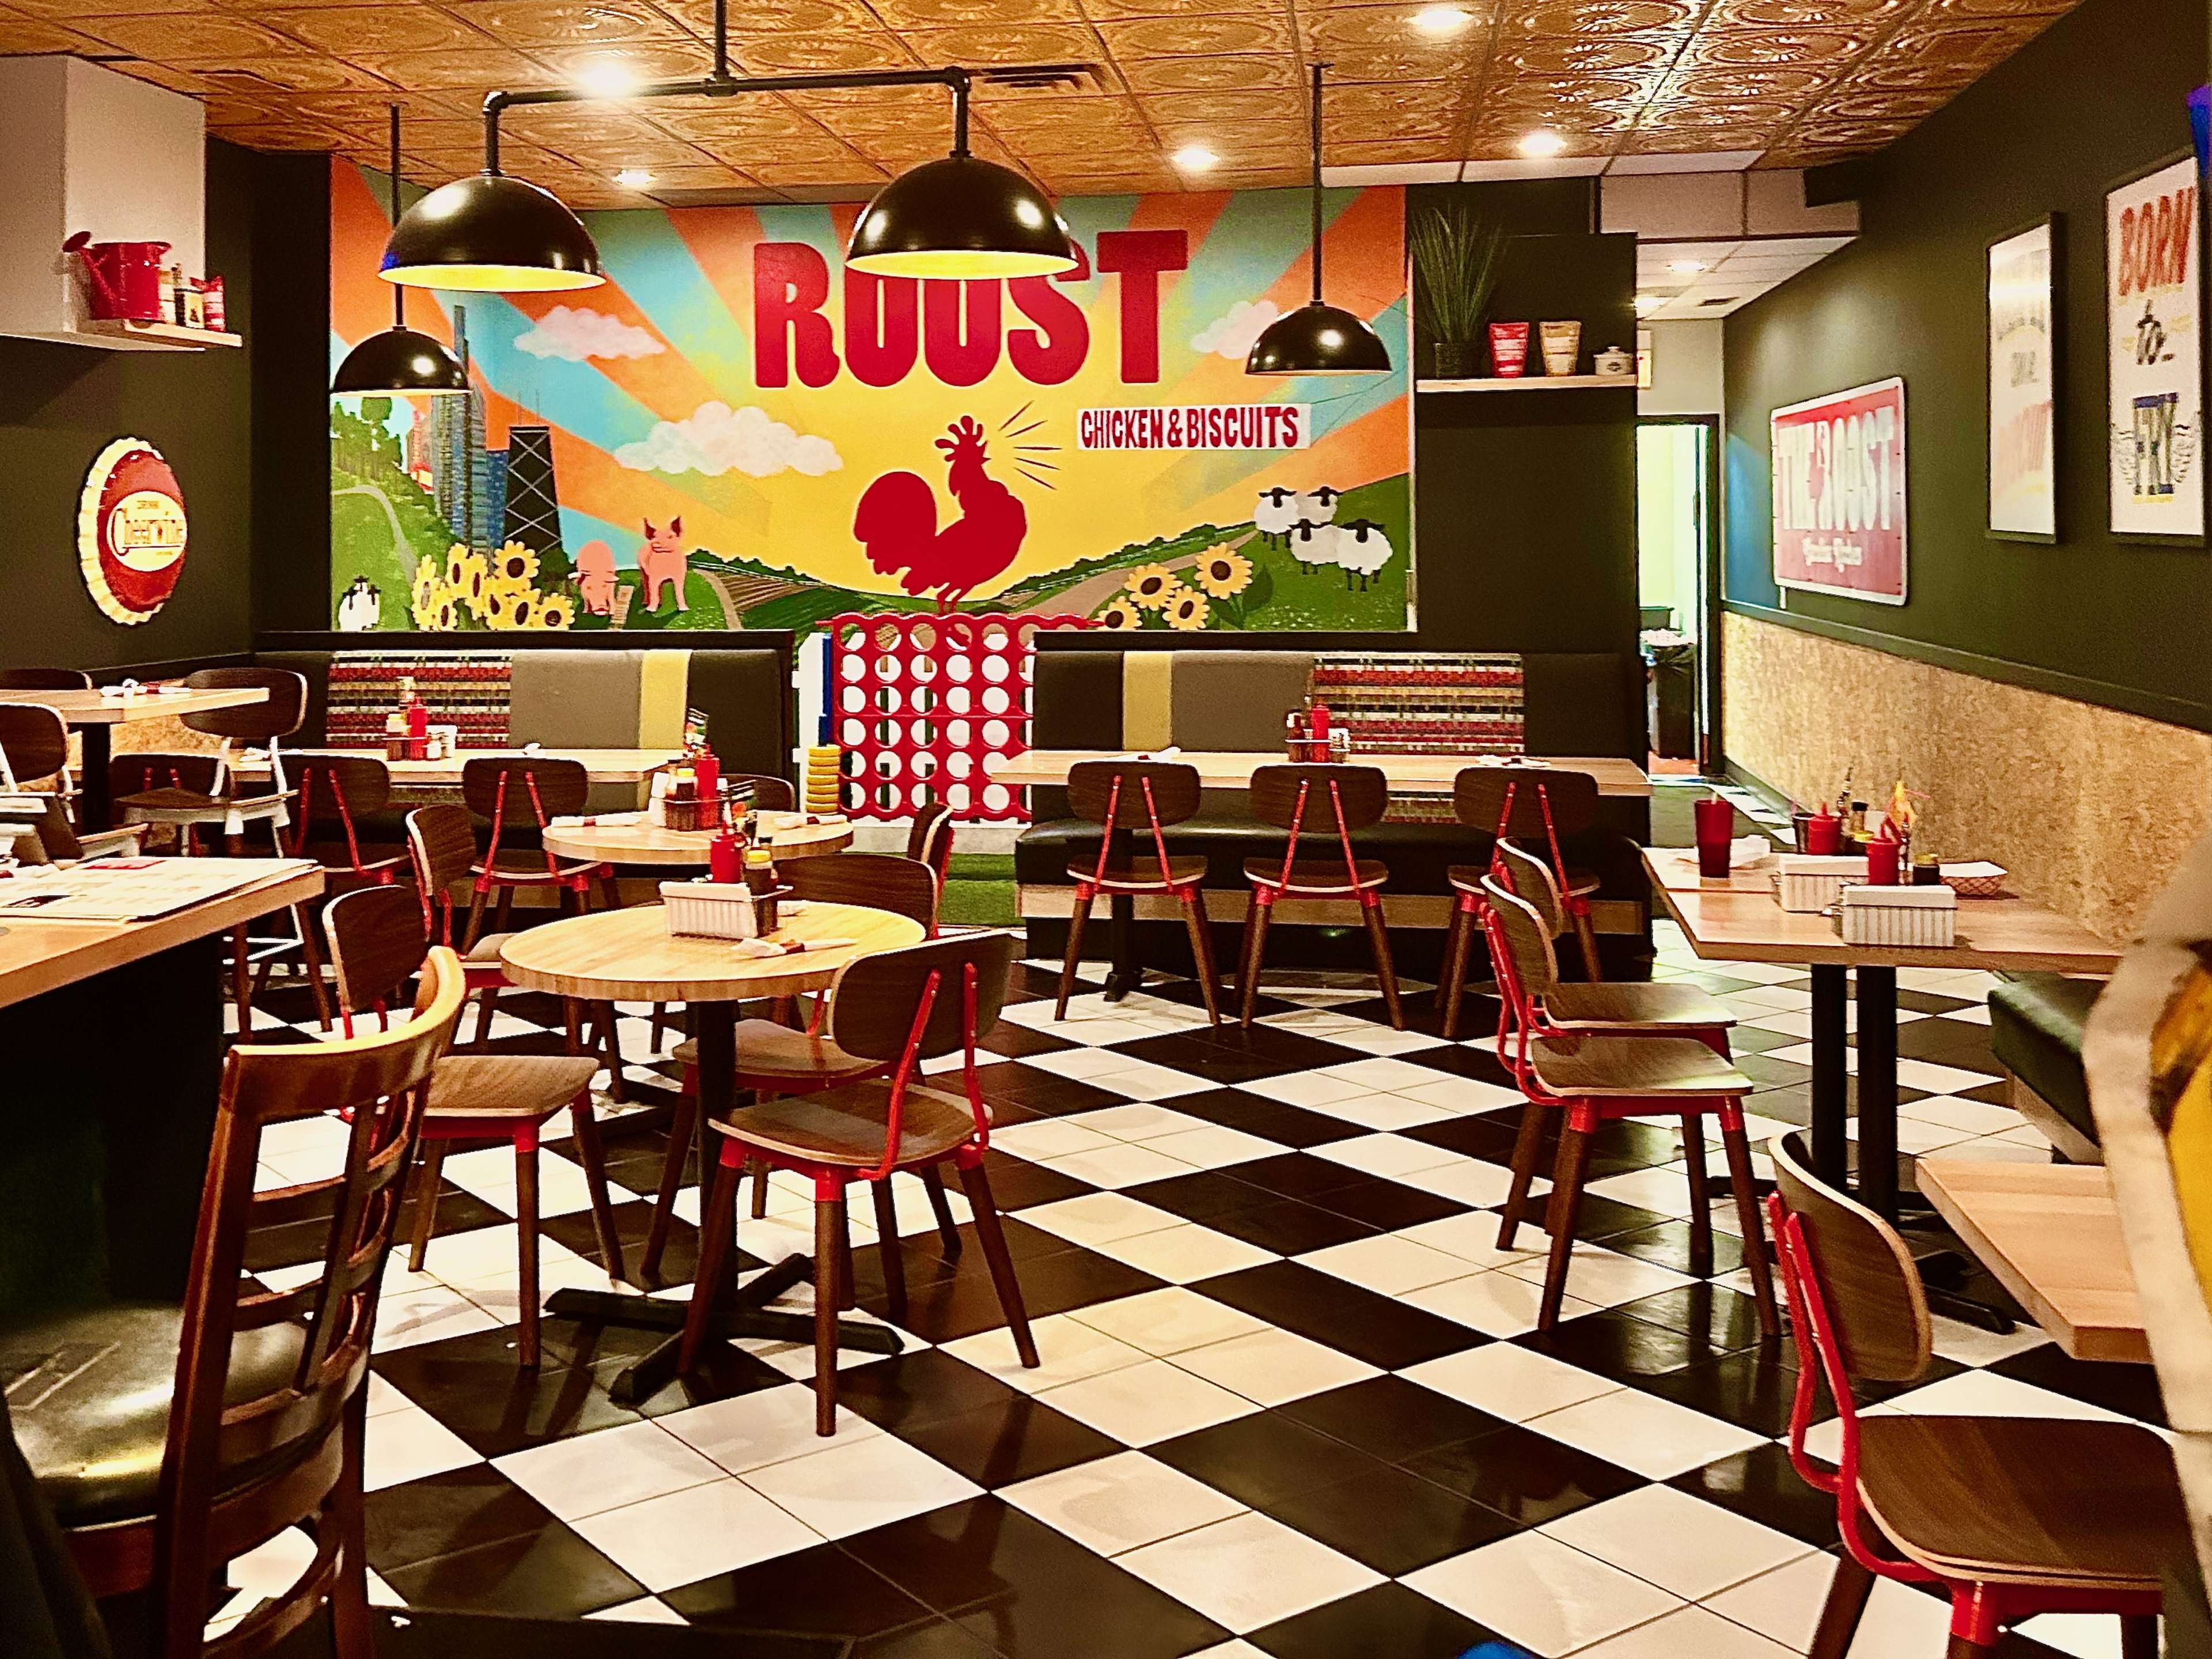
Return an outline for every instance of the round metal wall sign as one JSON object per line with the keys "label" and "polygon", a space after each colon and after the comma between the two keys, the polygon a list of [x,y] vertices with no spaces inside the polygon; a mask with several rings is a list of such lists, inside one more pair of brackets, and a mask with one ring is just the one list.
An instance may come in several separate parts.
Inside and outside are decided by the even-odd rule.
{"label": "round metal wall sign", "polygon": [[92,465],[81,494],[78,532],[81,568],[93,599],[110,619],[125,625],[143,623],[155,615],[172,595],[182,571],[187,541],[186,511],[180,487],[167,460],[152,444],[133,436],[111,441]]}

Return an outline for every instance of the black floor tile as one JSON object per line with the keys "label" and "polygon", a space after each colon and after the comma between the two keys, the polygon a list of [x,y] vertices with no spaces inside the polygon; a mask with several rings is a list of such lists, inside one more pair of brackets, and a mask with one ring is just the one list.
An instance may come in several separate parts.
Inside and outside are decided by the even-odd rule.
{"label": "black floor tile", "polygon": [[544,1363],[533,1371],[519,1365],[512,1327],[401,1348],[378,1355],[373,1362],[375,1370],[482,1455],[493,1458],[591,1431],[641,1420],[640,1413],[615,1405],[605,1391],[605,1379],[588,1365],[568,1360],[555,1346],[556,1321],[547,1320]]}
{"label": "black floor tile", "polygon": [[1676,1489],[1708,1500],[1814,1547],[1827,1548],[1838,1544],[1835,1498],[1808,1485],[1795,1470],[1785,1446],[1771,1443],[1729,1456],[1679,1476],[1666,1483]]}
{"label": "black floor tile", "polygon": [[1534,1331],[1511,1340],[1516,1344],[1595,1375],[1622,1382],[1665,1375],[1711,1361],[1735,1350],[1716,1348],[1702,1338],[1650,1323],[1616,1309],[1599,1310],[1562,1322],[1549,1332]]}
{"label": "black floor tile", "polygon": [[[1017,1263],[1017,1275],[1027,1313],[1031,1319],[1163,1288],[1164,1282],[1135,1268],[1081,1248],[1065,1249]],[[928,1342],[940,1344],[1006,1324],[1005,1316],[988,1273],[965,1273],[934,1283],[908,1285],[907,1312],[898,1324]],[[863,1295],[859,1304],[868,1311],[889,1319],[888,1302],[880,1295]]]}
{"label": "black floor tile", "polygon": [[1389,1462],[1398,1463],[1445,1445],[1472,1439],[1503,1426],[1502,1419],[1398,1376],[1382,1376],[1298,1399],[1279,1408],[1285,1416]]}
{"label": "black floor tile", "polygon": [[[1631,1379],[1637,1388],[1772,1439],[1788,1435],[1800,1374],[1771,1350],[1753,1349],[1662,1374]],[[1822,1387],[1814,1387],[1810,1422],[1820,1422],[1835,1414]]]}
{"label": "black floor tile", "polygon": [[1757,1054],[1799,1045],[1806,1040],[1793,1035],[1767,1030],[1739,1024],[1729,1030],[1729,1044],[1732,1056]]}
{"label": "black floor tile", "polygon": [[984,1371],[936,1349],[917,1349],[840,1373],[838,1402],[882,1428],[911,1438],[911,1431],[947,1419],[1000,1406],[1024,1395]]}
{"label": "black floor tile", "polygon": [[[1608,1236],[1605,1242],[1606,1249],[1686,1273],[1691,1272],[1691,1229],[1686,1222],[1669,1220],[1650,1228]],[[1712,1239],[1714,1273],[1721,1276],[1730,1274],[1743,1264],[1741,1242],[1717,1231]]]}
{"label": "black floor tile", "polygon": [[[1406,1060],[1444,1073],[1509,1089],[1516,1087],[1510,1070],[1490,1051],[1455,1044],[1449,1044],[1431,1048],[1411,1051],[1402,1056]],[[1469,1036],[1482,1035],[1484,1027],[1469,1027]]]}
{"label": "black floor tile", "polygon": [[1455,1152],[1501,1164],[1510,1164],[1516,1138],[1517,1124],[1480,1114],[1419,1126],[1399,1132],[1407,1139]]}
{"label": "black floor tile", "polygon": [[1191,1288],[1276,1326],[1325,1344],[1388,1371],[1483,1344],[1487,1339],[1472,1329],[1295,1262],[1283,1261],[1201,1281]]}
{"label": "black floor tile", "polygon": [[[1040,1400],[1009,1389],[1007,1399],[970,1411],[898,1428],[900,1437],[982,1486],[993,1490],[1123,1451],[1122,1443],[1062,1413]],[[877,1367],[866,1365],[848,1375],[856,1376]]]}
{"label": "black floor tile", "polygon": [[1282,1196],[1310,1200],[1334,1190],[1372,1180],[1365,1172],[1304,1152],[1290,1152],[1237,1164],[1236,1180]]}
{"label": "black floor tile", "polygon": [[1170,1659],[1227,1639],[1229,1632],[1133,1574],[997,1498],[987,1495],[848,1538],[842,1546],[850,1554],[1002,1654],[1035,1659],[1096,1659],[1107,1632],[1115,1659]]}
{"label": "black floor tile", "polygon": [[1387,1576],[1396,1577],[1510,1535],[1522,1528],[1506,1516],[1399,1468],[1370,1470],[1356,1480],[1310,1487],[1276,1500],[1264,1510],[1270,1516]]}
{"label": "black floor tile", "polygon": [[718,1629],[765,1631],[861,1639],[908,1628],[929,1620],[933,1610],[833,1544],[824,1543],[662,1593],[660,1599],[693,1622]]}
{"label": "black floor tile", "polygon": [[1249,1028],[1235,1025],[1165,1033],[1112,1045],[1115,1051],[1230,1085],[1349,1062],[1364,1057],[1361,1051],[1296,1031],[1258,1024]]}
{"label": "black floor tile", "polygon": [[478,1464],[368,1493],[365,1497],[367,1559],[372,1569],[385,1576],[431,1559],[540,1533],[556,1520],[550,1511],[489,1464]]}
{"label": "black floor tile", "polygon": [[567,1526],[552,1521],[539,1530],[441,1557],[381,1575],[397,1595],[411,1606],[508,1613],[573,1619],[644,1595],[645,1588]]}
{"label": "black floor tile", "polygon": [[1147,1454],[1252,1507],[1269,1512],[1297,1495],[1322,1486],[1352,1484],[1376,1476],[1380,1462],[1333,1437],[1302,1425],[1276,1411],[1262,1411],[1152,1445]]}
{"label": "black floor tile", "polygon": [[1298,1149],[1332,1143],[1366,1133],[1359,1125],[1233,1088],[1224,1088],[1174,1097],[1169,1103],[1173,1109]]}
{"label": "black floor tile", "polygon": [[1038,1164],[993,1151],[986,1152],[984,1165],[996,1203],[1002,1212],[1013,1212],[1097,1191],[1091,1183]]}
{"label": "black floor tile", "polygon": [[1352,1659],[1352,1656],[1386,1656],[1395,1659],[1534,1659],[1526,1650],[1402,1584],[1385,1583],[1261,1629],[1245,1639],[1276,1659]]}
{"label": "black floor tile", "polygon": [[1650,1484],[1643,1478],[1587,1452],[1552,1439],[1522,1425],[1509,1424],[1474,1438],[1423,1453],[1405,1464],[1408,1471],[1528,1528],[1540,1525],[1589,1505]]}
{"label": "black floor tile", "polygon": [[977,1067],[978,1087],[987,1103],[1011,1102],[1048,1115],[1064,1115],[1123,1103],[1123,1097],[1107,1090],[1012,1059]]}
{"label": "black floor tile", "polygon": [[1287,1257],[1375,1235],[1381,1229],[1316,1205],[1296,1200],[1275,1198],[1252,1208],[1237,1210],[1212,1218],[1206,1224],[1214,1230]]}
{"label": "black floor tile", "polygon": [[1003,1020],[977,1040],[978,1049],[1007,1058],[1020,1058],[1031,1055],[1060,1052],[1081,1045],[1012,1021]]}
{"label": "black floor tile", "polygon": [[1267,1188],[1243,1179],[1241,1172],[1254,1167],[1249,1164],[1236,1166],[1239,1174],[1223,1170],[1200,1171],[1140,1184],[1123,1189],[1124,1195],[1193,1221],[1212,1225],[1222,1216],[1274,1201],[1278,1195]]}
{"label": "black floor tile", "polygon": [[1665,1291],[1620,1305],[1617,1311],[1642,1321],[1692,1336],[1714,1355],[1733,1352],[1765,1341],[1778,1343],[1784,1339],[1764,1337],[1759,1324],[1756,1304],[1751,1296],[1718,1285],[1698,1283]]}
{"label": "black floor tile", "polygon": [[1395,1231],[1468,1212],[1472,1206],[1401,1182],[1363,1175],[1352,1183],[1312,1194],[1310,1202],[1381,1231]]}
{"label": "black floor tile", "polygon": [[986,1659],[996,1651],[948,1620],[939,1618],[879,1637],[866,1638],[851,1646],[848,1659]]}
{"label": "black floor tile", "polygon": [[1986,1368],[1990,1371],[2043,1388],[2160,1428],[2168,1425],[2157,1376],[2150,1365],[2071,1359],[2054,1344],[2045,1344],[2005,1358]]}

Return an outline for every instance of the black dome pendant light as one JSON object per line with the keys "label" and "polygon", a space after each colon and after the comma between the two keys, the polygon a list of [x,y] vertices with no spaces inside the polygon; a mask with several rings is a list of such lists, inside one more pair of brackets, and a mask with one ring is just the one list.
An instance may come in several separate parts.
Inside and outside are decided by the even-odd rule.
{"label": "black dome pendant light", "polygon": [[1388,349],[1371,327],[1354,313],[1325,303],[1322,295],[1322,84],[1325,64],[1316,64],[1311,70],[1311,301],[1276,319],[1261,334],[1247,358],[1246,371],[1249,374],[1312,375],[1384,373],[1392,368]]}
{"label": "black dome pendant light", "polygon": [[[331,397],[373,394],[441,395],[465,393],[470,388],[465,371],[451,352],[434,337],[406,326],[404,288],[395,288],[393,325],[359,342],[341,362],[331,386]],[[396,225],[402,216],[400,179],[400,106],[395,103],[390,109],[391,210]]]}
{"label": "black dome pendant light", "polygon": [[[968,112],[971,76],[959,68],[738,78],[727,67],[726,0],[715,0],[713,70],[701,81],[647,83],[620,95],[629,98],[730,97],[741,94],[943,84],[954,96],[954,143],[951,155],[910,170],[878,191],[858,218],[848,252],[848,264],[876,276],[981,279],[1055,274],[1079,264],[1067,228],[1046,197],[1019,173],[969,154]],[[542,292],[591,287],[605,280],[592,238],[577,216],[548,191],[499,172],[500,115],[512,106],[581,101],[608,95],[583,88],[495,91],[485,100],[484,169],[429,193],[397,223],[386,250],[380,275],[397,284],[476,291]],[[1042,65],[992,74],[1066,76],[1079,66]]]}

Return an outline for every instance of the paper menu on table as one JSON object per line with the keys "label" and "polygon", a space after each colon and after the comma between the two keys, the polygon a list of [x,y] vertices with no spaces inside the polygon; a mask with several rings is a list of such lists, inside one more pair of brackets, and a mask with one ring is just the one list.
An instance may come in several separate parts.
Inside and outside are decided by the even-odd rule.
{"label": "paper menu on table", "polygon": [[218,898],[279,874],[313,868],[312,861],[167,858],[121,858],[88,860],[65,869],[50,866],[0,882],[0,920],[114,923],[150,920]]}

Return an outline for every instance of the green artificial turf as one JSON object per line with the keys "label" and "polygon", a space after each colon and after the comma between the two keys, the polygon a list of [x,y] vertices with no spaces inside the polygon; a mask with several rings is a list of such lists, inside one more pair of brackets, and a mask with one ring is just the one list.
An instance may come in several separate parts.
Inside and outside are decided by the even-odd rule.
{"label": "green artificial turf", "polygon": [[939,904],[940,923],[967,926],[1018,926],[1013,858],[1011,854],[955,854],[951,858]]}

